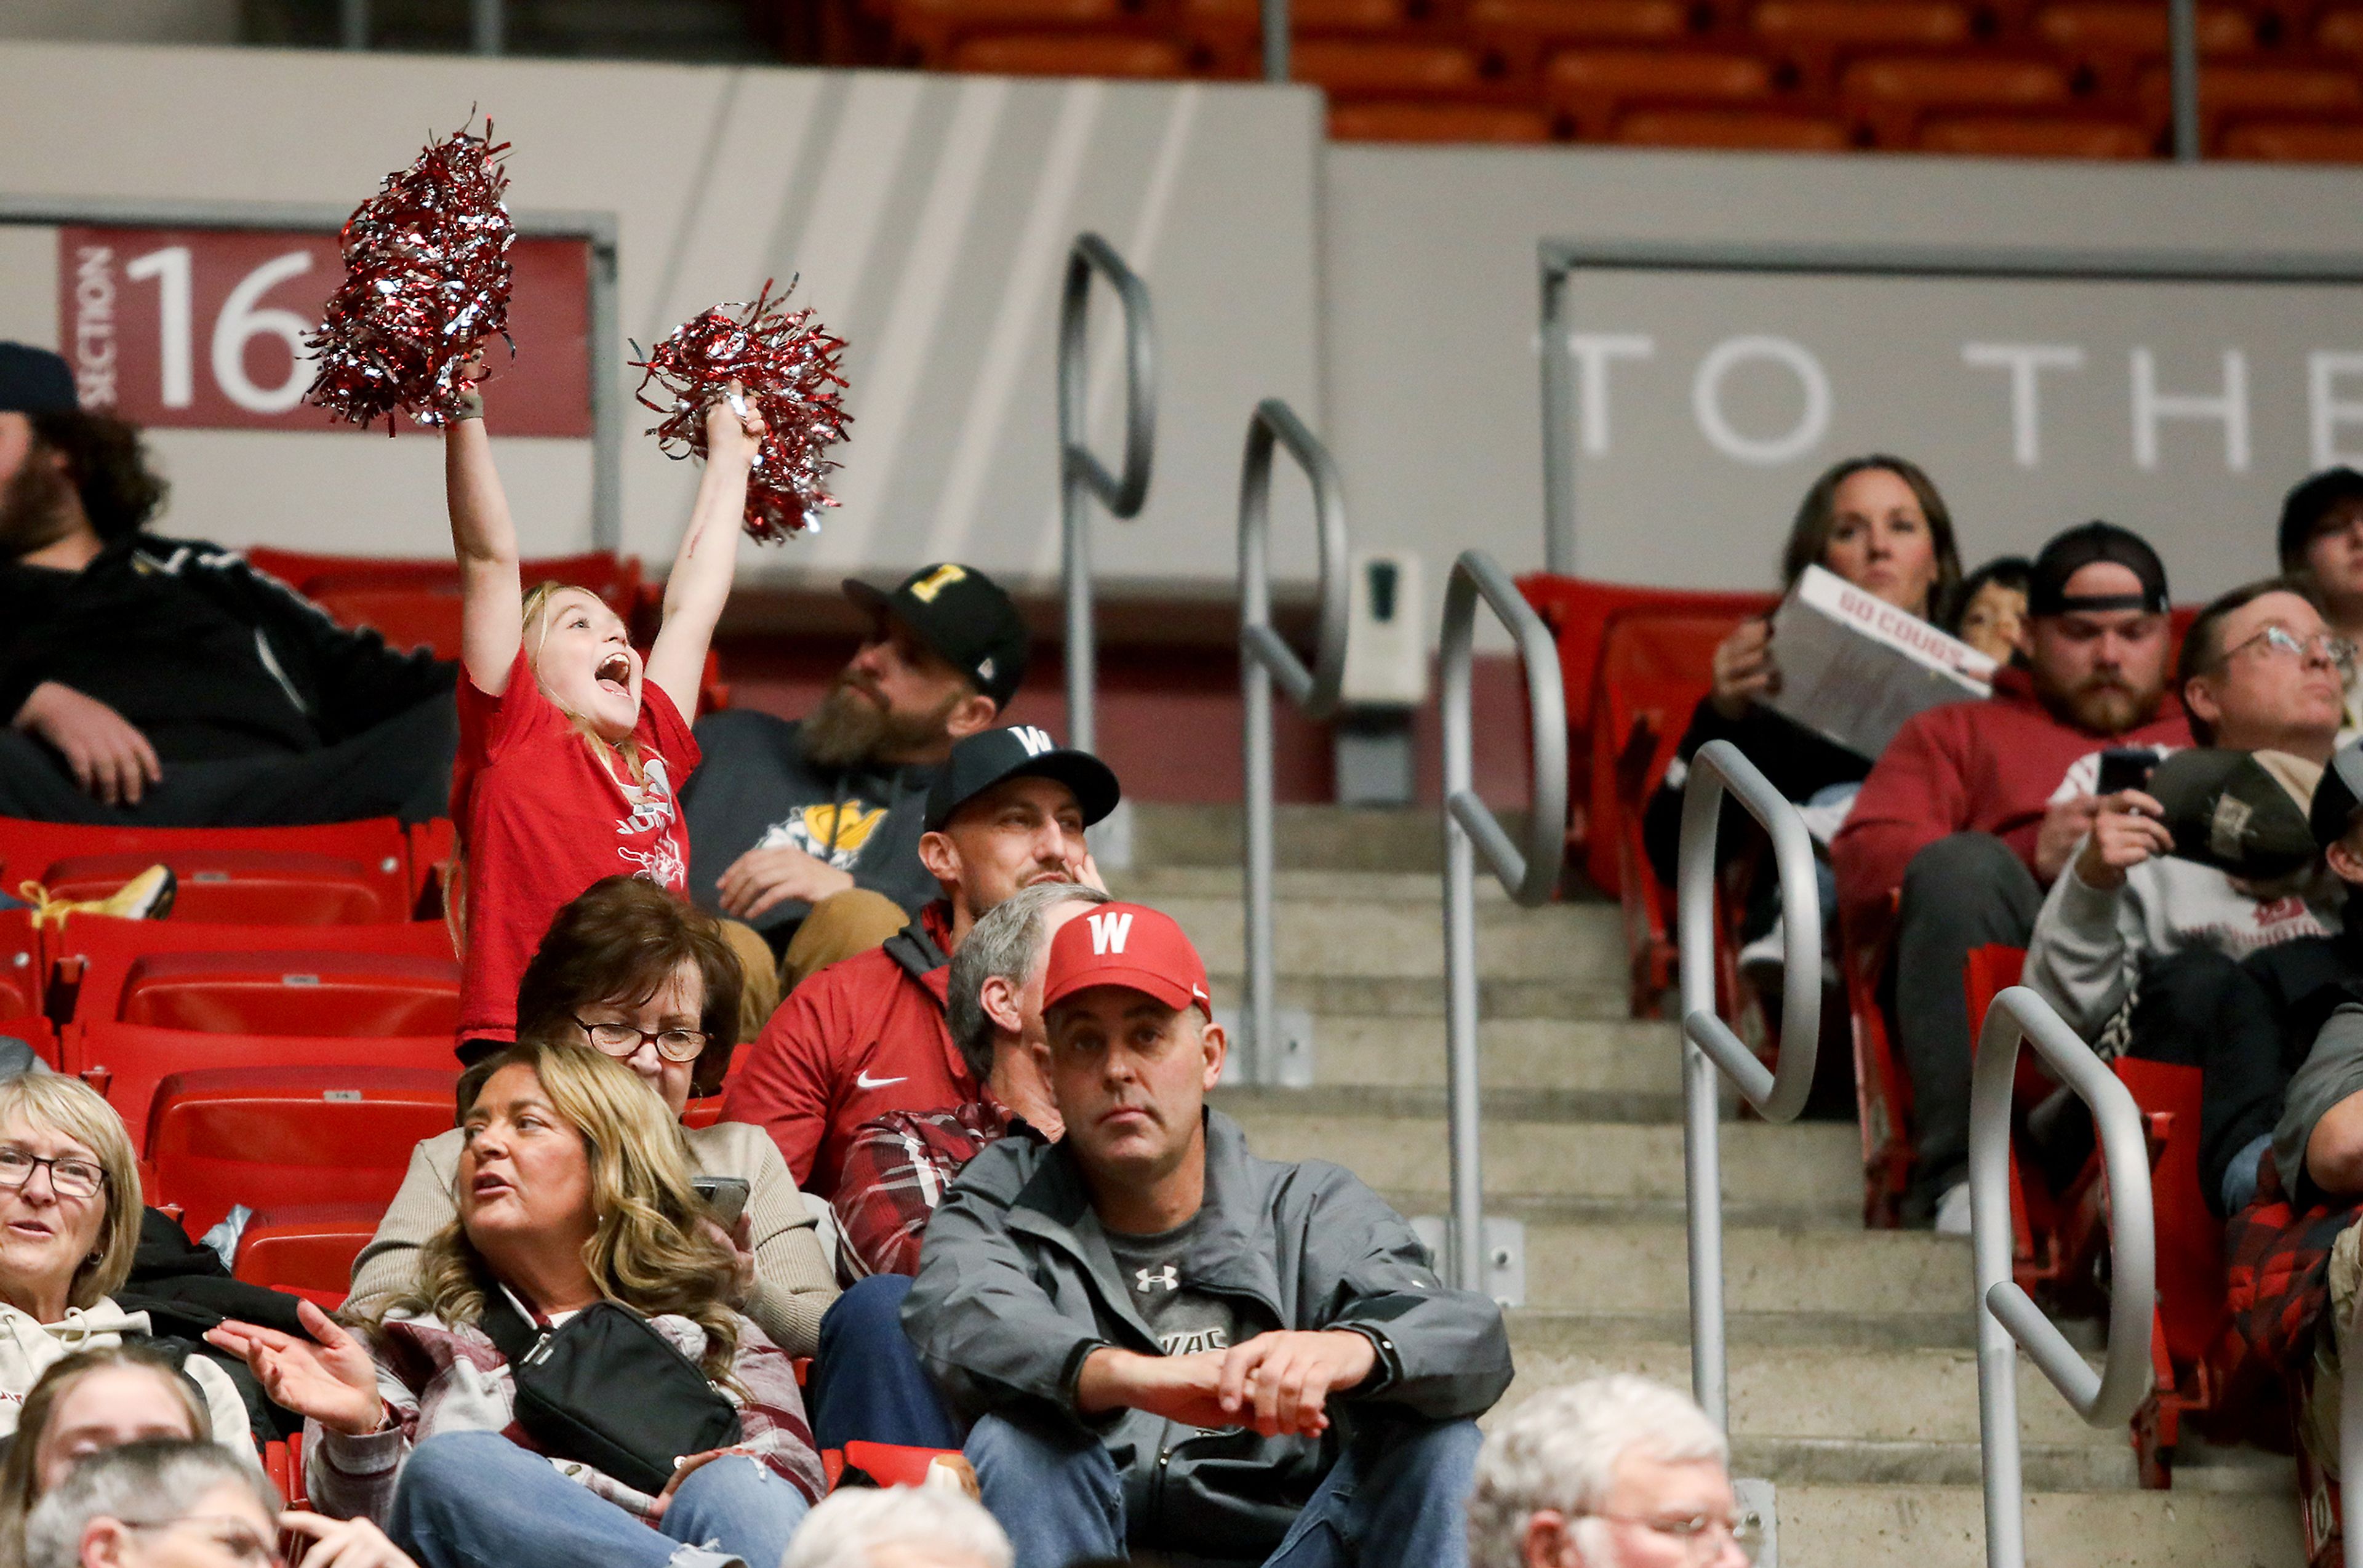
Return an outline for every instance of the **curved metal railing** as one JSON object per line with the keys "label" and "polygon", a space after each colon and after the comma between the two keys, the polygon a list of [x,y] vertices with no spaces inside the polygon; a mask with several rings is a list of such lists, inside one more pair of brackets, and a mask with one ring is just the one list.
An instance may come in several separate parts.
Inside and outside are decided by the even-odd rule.
{"label": "curved metal railing", "polygon": [[[1712,1419],[1727,1428],[1727,1358],[1716,1070],[1732,1079],[1746,1101],[1772,1123],[1792,1120],[1803,1107],[1816,1067],[1823,984],[1822,915],[1812,838],[1795,808],[1729,740],[1703,745],[1692,758],[1684,788],[1678,868],[1679,974],[1684,1042],[1682,1066],[1686,1182],[1694,1396]],[[1714,919],[1718,828],[1725,797],[1736,799],[1769,835],[1778,874],[1784,940],[1783,1006],[1779,1071],[1769,1070],[1724,1022],[1715,1010]]]}
{"label": "curved metal railing", "polygon": [[[1155,332],[1148,286],[1106,241],[1094,233],[1083,233],[1073,242],[1065,274],[1059,321],[1058,375],[1069,745],[1089,751],[1094,748],[1096,656],[1086,498],[1094,495],[1119,520],[1136,517],[1145,502],[1150,479],[1155,431]],[[1125,322],[1126,408],[1121,475],[1111,473],[1088,446],[1088,311],[1092,277],[1096,271],[1115,289]]]}
{"label": "curved metal railing", "polygon": [[[2128,1089],[2036,991],[2014,985],[1998,995],[1982,1021],[1973,1070],[1969,1155],[1982,1464],[1988,1568],[2025,1568],[2024,1488],[2016,1397],[2016,1351],[2021,1347],[2086,1423],[2098,1428],[2124,1424],[2151,1388],[2156,1250],[2148,1151],[2141,1115]],[[2088,1105],[2096,1127],[2108,1186],[2111,1274],[2108,1342],[2103,1367],[2098,1374],[2013,1278],[2009,1172],[2013,1088],[2021,1042],[2031,1044],[2051,1072]]]}
{"label": "curved metal railing", "polygon": [[[1337,710],[1343,678],[1348,624],[1349,562],[1342,480],[1326,449],[1282,400],[1267,398],[1259,404],[1249,422],[1241,472],[1238,531],[1246,820],[1245,935],[1247,962],[1242,1062],[1250,1084],[1275,1081],[1276,1055],[1273,895],[1273,753],[1271,694],[1274,684],[1312,719],[1325,721]],[[1315,665],[1309,670],[1270,624],[1269,513],[1275,449],[1285,449],[1311,484],[1318,539],[1320,594]]]}
{"label": "curved metal railing", "polygon": [[[1448,583],[1440,651],[1445,867],[1443,872],[1451,1188],[1450,1277],[1461,1289],[1485,1290],[1474,880],[1475,860],[1481,857],[1515,902],[1531,907],[1549,901],[1561,864],[1568,801],[1566,715],[1558,652],[1548,630],[1498,564],[1486,552],[1471,550],[1458,557]],[[1476,611],[1481,599],[1511,633],[1524,662],[1531,738],[1531,816],[1524,846],[1517,845],[1473,788],[1470,673]]]}

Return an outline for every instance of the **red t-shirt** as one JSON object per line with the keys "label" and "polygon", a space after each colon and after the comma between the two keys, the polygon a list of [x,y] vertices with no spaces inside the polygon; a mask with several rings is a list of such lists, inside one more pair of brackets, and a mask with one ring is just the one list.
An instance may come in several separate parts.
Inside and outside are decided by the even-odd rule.
{"label": "red t-shirt", "polygon": [[492,697],[463,674],[457,690],[460,733],[450,806],[465,853],[467,928],[459,1038],[514,1039],[517,986],[523,971],[559,909],[598,880],[618,873],[635,873],[686,898],[689,839],[674,796],[701,757],[688,726],[660,685],[646,682],[635,733],[645,781],[635,785],[620,755],[594,746],[539,689],[521,647],[502,697]]}

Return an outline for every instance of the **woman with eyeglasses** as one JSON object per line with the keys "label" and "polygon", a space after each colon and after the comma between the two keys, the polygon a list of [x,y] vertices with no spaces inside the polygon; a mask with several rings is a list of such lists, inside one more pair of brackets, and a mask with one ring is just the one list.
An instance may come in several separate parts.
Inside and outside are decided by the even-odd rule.
{"label": "woman with eyeglasses", "polygon": [[772,1568],[825,1483],[789,1357],[726,1301],[734,1264],[728,1249],[693,1223],[700,1209],[675,1124],[625,1065],[600,1052],[529,1035],[496,1056],[464,1117],[455,1218],[421,1250],[415,1290],[351,1333],[305,1302],[305,1339],[241,1323],[223,1323],[207,1339],[243,1357],[275,1401],[305,1416],[308,1494],[327,1514],[372,1518],[427,1568]]}
{"label": "woman with eyeglasses", "polygon": [[[741,975],[738,961],[715,918],[641,879],[621,875],[603,879],[560,909],[526,970],[518,994],[520,1033],[579,1043],[624,1062],[677,1120],[693,1095],[716,1092],[736,1046]],[[760,1129],[738,1122],[682,1129],[693,1176],[744,1183],[744,1207],[727,1228],[700,1219],[734,1257],[732,1302],[793,1356],[812,1355],[818,1347],[820,1318],[838,1294],[833,1268],[817,1240],[815,1223],[777,1147]],[[357,1259],[349,1309],[368,1312],[416,1287],[421,1249],[455,1216],[454,1183],[463,1135],[456,1129],[418,1144],[404,1182],[374,1236]],[[481,1061],[463,1080],[462,1100],[480,1073]]]}
{"label": "woman with eyeglasses", "polygon": [[[119,1116],[96,1091],[75,1078],[40,1072],[0,1082],[0,1434],[15,1432],[24,1399],[48,1367],[78,1351],[112,1346],[150,1335],[149,1316],[123,1309],[111,1296],[128,1278],[140,1230],[142,1198],[137,1159]],[[200,1433],[252,1457],[252,1437],[244,1404],[227,1373],[200,1354],[191,1354],[184,1369],[204,1396],[207,1424]]]}
{"label": "woman with eyeglasses", "polygon": [[[299,1510],[283,1510],[272,1483],[210,1444],[163,1436],[136,1440],[107,1450],[72,1469],[41,1500],[24,1525],[23,1559],[28,1568],[416,1568],[367,1519],[338,1520]],[[306,1542],[299,1559],[283,1556],[278,1544],[283,1531]]]}

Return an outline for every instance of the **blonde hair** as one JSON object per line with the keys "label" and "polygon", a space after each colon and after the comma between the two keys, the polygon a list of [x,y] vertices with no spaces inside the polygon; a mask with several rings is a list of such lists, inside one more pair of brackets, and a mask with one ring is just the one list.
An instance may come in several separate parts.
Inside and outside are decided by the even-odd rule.
{"label": "blonde hair", "polygon": [[[704,1330],[708,1347],[700,1365],[711,1381],[731,1385],[729,1372],[738,1344],[738,1314],[726,1304],[735,1260],[697,1224],[706,1210],[694,1191],[681,1129],[662,1102],[624,1063],[579,1044],[538,1036],[519,1040],[482,1063],[485,1080],[505,1067],[523,1065],[533,1073],[558,1116],[582,1137],[589,1159],[594,1231],[583,1247],[582,1262],[603,1296],[650,1317],[670,1313],[689,1318]],[[423,1247],[416,1291],[393,1304],[457,1325],[480,1322],[495,1277],[457,1217]]]}
{"label": "blonde hair", "polygon": [[179,1409],[187,1417],[191,1439],[204,1439],[211,1434],[211,1423],[195,1386],[163,1351],[137,1341],[75,1351],[49,1366],[24,1398],[16,1432],[5,1457],[0,1457],[0,1562],[18,1562],[25,1521],[39,1496],[39,1450],[58,1407],[86,1376],[101,1371],[134,1368],[150,1373],[175,1397]]}
{"label": "blonde hair", "polygon": [[73,1076],[39,1072],[0,1081],[0,1131],[12,1120],[32,1129],[65,1134],[93,1151],[103,1169],[105,1213],[95,1251],[77,1264],[68,1293],[69,1307],[86,1309],[120,1288],[129,1274],[138,1243],[144,1202],[137,1158],[120,1116],[97,1091]]}

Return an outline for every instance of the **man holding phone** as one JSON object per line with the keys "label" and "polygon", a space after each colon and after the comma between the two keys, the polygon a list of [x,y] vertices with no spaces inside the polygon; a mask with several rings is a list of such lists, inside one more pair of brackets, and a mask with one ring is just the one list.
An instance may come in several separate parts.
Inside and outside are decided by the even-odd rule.
{"label": "man holding phone", "polygon": [[2132,531],[2096,520],[2067,530],[2047,543],[2034,566],[2020,646],[2026,665],[2001,671],[1990,699],[1931,707],[1906,722],[1871,771],[1832,848],[1849,942],[1860,950],[1888,939],[1894,1036],[1911,1083],[1914,1173],[1903,1205],[1906,1221],[1965,1230],[1970,1040],[1961,973],[1967,951],[1987,943],[2025,944],[2045,894],[2094,828],[2102,804],[2096,789],[2102,753],[2115,747],[2187,747],[2191,734],[2178,705],[2165,700],[2170,637],[2167,573],[2154,550]]}

